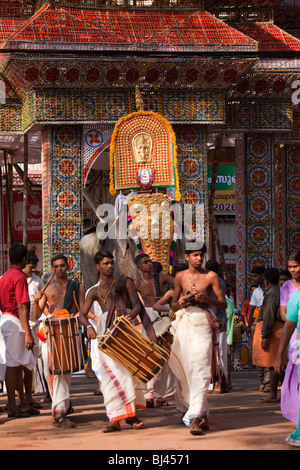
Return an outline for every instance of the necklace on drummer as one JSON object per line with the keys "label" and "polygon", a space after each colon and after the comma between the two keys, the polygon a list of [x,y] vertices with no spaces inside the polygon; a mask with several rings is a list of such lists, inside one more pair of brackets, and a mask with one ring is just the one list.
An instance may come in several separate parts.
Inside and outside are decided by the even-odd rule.
{"label": "necklace on drummer", "polygon": [[63,286],[63,290],[62,294],[58,288],[57,282],[55,281],[54,283],[57,291],[60,297],[63,297],[65,293],[67,285],[68,284],[59,284]]}
{"label": "necklace on drummer", "polygon": [[189,275],[188,278],[191,284],[192,288],[192,290],[195,290],[196,288],[197,283],[200,276],[198,276],[196,281],[195,281],[192,279],[191,278]]}
{"label": "necklace on drummer", "polygon": [[155,284],[154,279],[154,277],[151,282],[146,280],[143,276],[142,274],[141,276],[142,280],[149,285],[154,285]]}
{"label": "necklace on drummer", "polygon": [[102,288],[100,287],[101,279],[102,278],[100,278],[98,286],[98,290],[101,291],[108,291],[106,295],[103,298],[100,293],[99,291],[99,296],[100,300],[105,304],[111,292],[112,288],[116,281],[115,277],[114,279],[110,285],[106,288]]}

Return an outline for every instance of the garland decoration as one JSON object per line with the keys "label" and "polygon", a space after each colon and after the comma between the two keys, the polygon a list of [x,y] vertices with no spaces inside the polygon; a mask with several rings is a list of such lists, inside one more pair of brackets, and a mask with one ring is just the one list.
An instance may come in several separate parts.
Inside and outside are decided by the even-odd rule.
{"label": "garland decoration", "polygon": [[116,142],[120,126],[127,121],[133,118],[140,116],[153,116],[165,126],[170,134],[172,143],[173,159],[174,170],[176,191],[175,194],[176,201],[181,201],[181,195],[179,187],[179,181],[178,168],[177,153],[176,136],[174,131],[170,123],[162,116],[158,113],[151,111],[145,111],[141,110],[136,112],[131,113],[126,116],[119,119],[115,126],[111,141],[110,150],[110,194],[114,195],[118,192],[115,187],[114,176],[114,159],[116,146]]}

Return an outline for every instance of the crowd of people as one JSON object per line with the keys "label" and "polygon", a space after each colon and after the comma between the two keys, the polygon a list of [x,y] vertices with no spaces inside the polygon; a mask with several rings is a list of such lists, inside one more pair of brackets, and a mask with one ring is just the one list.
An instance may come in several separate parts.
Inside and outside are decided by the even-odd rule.
{"label": "crowd of people", "polygon": [[[122,419],[137,430],[145,425],[137,416],[137,410],[146,407],[159,407],[174,399],[182,420],[192,435],[200,435],[209,429],[208,393],[229,393],[231,386],[231,372],[243,370],[241,355],[243,337],[248,336],[249,354],[248,369],[255,368],[261,383],[260,390],[265,393],[263,401],[270,403],[279,403],[278,392],[281,386],[281,407],[283,416],[297,424],[296,430],[286,439],[290,445],[300,446],[298,341],[300,302],[300,252],[290,254],[285,271],[258,266],[252,270],[253,283],[250,287],[250,297],[244,301],[241,312],[236,310],[230,284],[226,284],[219,274],[219,264],[214,260],[205,261],[206,247],[185,252],[185,261],[174,267],[173,275],[163,274],[159,263],[153,263],[147,254],[138,255],[135,260],[140,276],[135,280],[121,276],[115,277],[115,259],[109,251],[99,251],[94,258],[100,281],[86,291],[82,283],[68,279],[68,259],[62,254],[56,254],[51,261],[52,270],[40,279],[35,273],[39,259],[23,245],[14,245],[9,249],[10,269],[0,278],[0,380],[5,382],[7,393],[7,410],[9,418],[24,418],[40,414],[39,405],[33,398],[33,390],[42,389],[52,407],[52,425],[62,428],[73,428],[75,423],[68,417],[74,411],[70,396],[71,370],[56,374],[49,367],[54,360],[47,338],[47,324],[53,319],[76,316],[89,348],[91,367],[99,383],[109,421],[103,432],[108,433],[120,431]],[[163,349],[162,337],[166,333],[171,337],[167,359],[146,383],[142,383],[122,362],[109,355],[99,346],[120,318],[134,326],[144,340],[158,346],[158,351]]]}

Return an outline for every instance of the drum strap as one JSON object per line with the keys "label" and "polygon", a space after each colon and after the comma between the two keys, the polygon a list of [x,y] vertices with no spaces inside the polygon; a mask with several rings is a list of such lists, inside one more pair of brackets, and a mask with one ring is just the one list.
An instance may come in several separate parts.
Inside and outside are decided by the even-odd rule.
{"label": "drum strap", "polygon": [[[127,309],[124,300],[125,294],[124,290],[126,286],[128,279],[127,277],[120,277],[117,281],[115,285],[115,290],[112,296],[107,317],[106,328],[107,330],[112,324],[115,319],[116,315],[119,316],[126,315]],[[139,315],[148,337],[152,342],[157,343],[158,341],[153,327],[150,318],[147,313],[144,306],[138,297],[141,307],[141,311]]]}
{"label": "drum strap", "polygon": [[69,280],[68,283],[64,300],[64,309],[68,310],[70,312],[74,303],[73,291],[76,295],[77,296],[79,290],[80,284],[78,281],[73,280]]}
{"label": "drum strap", "polygon": [[155,284],[156,296],[157,298],[161,298],[160,284],[159,281],[159,273],[155,272],[153,273],[154,275],[154,280]]}

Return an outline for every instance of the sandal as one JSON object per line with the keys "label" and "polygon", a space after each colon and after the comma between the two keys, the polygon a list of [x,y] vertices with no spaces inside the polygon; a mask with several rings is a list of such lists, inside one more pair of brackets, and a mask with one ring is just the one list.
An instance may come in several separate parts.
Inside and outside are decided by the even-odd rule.
{"label": "sandal", "polygon": [[27,413],[31,416],[36,416],[40,415],[40,411],[33,407],[29,408],[27,411],[26,409],[26,413]]}
{"label": "sandal", "polygon": [[40,409],[44,408],[40,405],[40,403],[33,401],[29,402],[28,401],[28,405],[36,409]]}
{"label": "sandal", "polygon": [[70,400],[70,404],[68,409],[66,413],[66,416],[74,413],[75,411],[73,407],[72,408],[72,404]]}
{"label": "sandal", "polygon": [[204,431],[208,431],[210,429],[209,422],[206,414],[201,420],[199,424],[200,428]]}
{"label": "sandal", "polygon": [[[190,430],[190,434],[195,435],[203,435],[204,433],[202,426],[201,427],[201,422],[199,418],[195,418],[191,424]],[[202,424],[204,424],[204,419],[203,421],[202,419],[203,423]],[[208,421],[207,424],[208,426]]]}
{"label": "sandal", "polygon": [[54,418],[54,421],[52,422],[53,426],[63,428],[74,428],[75,426],[75,424],[67,418],[65,417],[67,416],[61,416],[57,418]]}
{"label": "sandal", "polygon": [[102,430],[103,433],[110,433],[114,432],[121,431],[121,427],[120,427],[119,423],[110,423],[107,427]]}
{"label": "sandal", "polygon": [[136,417],[133,417],[125,419],[125,422],[131,426],[132,426],[133,429],[140,429],[144,427],[144,423]]}
{"label": "sandal", "polygon": [[264,397],[266,398],[261,398],[259,401],[262,403],[280,403],[280,399],[276,398],[272,398]]}
{"label": "sandal", "polygon": [[193,425],[190,429],[190,434],[195,435],[203,435],[204,433],[201,427],[199,426],[201,425]]}
{"label": "sandal", "polygon": [[22,411],[23,410],[17,408],[17,409],[13,411],[8,413],[8,418],[16,418],[14,419],[26,418],[30,417],[30,414],[28,412]]}

